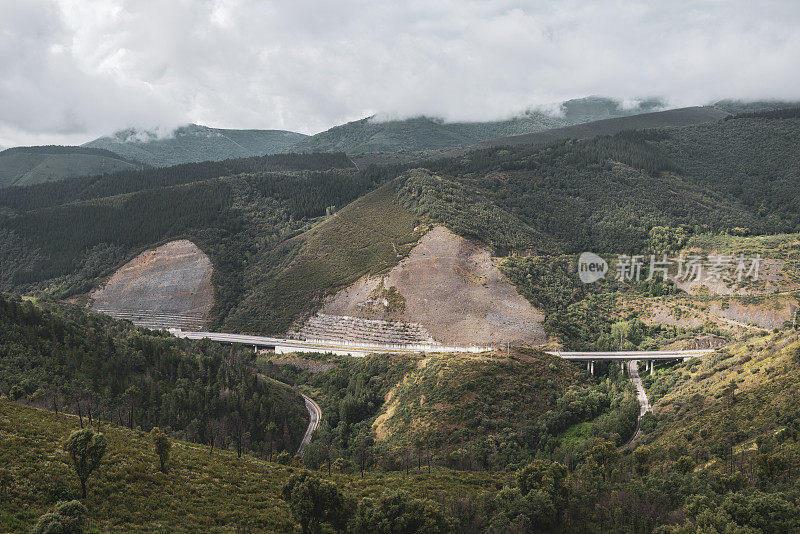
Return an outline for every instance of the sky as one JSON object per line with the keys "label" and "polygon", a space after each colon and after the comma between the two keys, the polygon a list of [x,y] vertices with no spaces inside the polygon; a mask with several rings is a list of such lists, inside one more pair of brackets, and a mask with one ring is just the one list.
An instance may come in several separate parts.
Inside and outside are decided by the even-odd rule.
{"label": "sky", "polygon": [[126,127],[169,130],[186,122],[226,128],[285,129],[309,134],[374,114],[387,119],[426,115],[451,120],[484,120],[506,118],[527,110],[593,94],[626,100],[661,97],[672,107],[709,103],[721,99],[800,99],[800,3],[796,0],[542,1],[482,0],[391,1],[315,0],[0,0],[0,146],[39,144],[78,144]]}

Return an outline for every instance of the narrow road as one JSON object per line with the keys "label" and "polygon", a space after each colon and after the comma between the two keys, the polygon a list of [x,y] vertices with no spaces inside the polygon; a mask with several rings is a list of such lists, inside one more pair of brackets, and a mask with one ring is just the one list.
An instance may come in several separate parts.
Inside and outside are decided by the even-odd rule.
{"label": "narrow road", "polygon": [[641,434],[641,430],[640,425],[642,416],[646,413],[651,410],[651,406],[641,379],[638,372],[638,360],[632,360],[628,362],[628,371],[631,382],[635,385],[637,392],[637,397],[639,402],[640,408],[639,414],[637,418],[636,430],[626,445],[631,443],[637,436]]}
{"label": "narrow road", "polygon": [[305,450],[311,439],[314,432],[318,427],[322,415],[321,410],[317,404],[312,399],[305,395],[301,394],[305,402],[306,407],[309,413],[310,419],[308,427],[297,452],[301,456],[304,454]]}

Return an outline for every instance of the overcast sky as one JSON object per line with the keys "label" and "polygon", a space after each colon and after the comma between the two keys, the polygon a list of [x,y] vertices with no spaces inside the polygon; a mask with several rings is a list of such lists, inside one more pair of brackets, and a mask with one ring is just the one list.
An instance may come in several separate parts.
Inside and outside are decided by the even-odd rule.
{"label": "overcast sky", "polygon": [[453,120],[503,118],[528,108],[591,94],[628,99],[658,95],[674,106],[706,103],[723,98],[799,98],[800,89],[800,1],[615,1],[407,0],[398,2],[333,0],[0,0],[0,145],[80,143],[128,126],[169,128],[189,121],[216,127],[282,129],[311,133],[376,113],[389,118],[427,114]]}

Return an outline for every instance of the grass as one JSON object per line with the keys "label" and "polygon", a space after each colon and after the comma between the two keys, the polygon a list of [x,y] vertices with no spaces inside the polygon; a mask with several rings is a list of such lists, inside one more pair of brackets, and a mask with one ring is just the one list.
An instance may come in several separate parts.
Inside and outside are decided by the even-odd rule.
{"label": "grass", "polygon": [[[264,461],[248,456],[238,459],[232,451],[215,451],[212,457],[205,446],[174,440],[167,475],[160,472],[150,435],[104,423],[102,430],[110,442],[103,462],[89,480],[89,494],[84,502],[89,510],[90,532],[112,531],[227,532],[246,530],[262,532],[288,532],[295,528],[288,507],[279,496],[281,488],[295,468]],[[69,434],[79,426],[76,418],[0,400],[0,465],[11,473],[13,480],[8,496],[0,502],[0,531],[25,532],[57,501],[81,497],[79,485],[62,447]],[[407,475],[397,472],[367,475],[364,479],[349,474],[334,474],[331,479],[348,495],[356,499],[369,495],[377,496],[387,489],[405,489],[415,496],[446,501],[488,489],[497,489],[507,482],[508,474],[464,473],[435,467],[431,476],[421,472]]]}
{"label": "grass", "polygon": [[392,184],[387,184],[365,195],[310,230],[288,241],[276,252],[283,257],[284,266],[267,274],[256,270],[245,282],[246,286],[254,288],[238,306],[237,314],[226,321],[229,326],[244,328],[244,324],[256,329],[266,315],[252,313],[253,310],[264,310],[275,318],[268,324],[264,324],[261,330],[279,332],[291,327],[289,320],[311,314],[324,297],[350,285],[365,275],[387,272],[408,254],[423,233],[418,229],[416,216],[398,204]]}

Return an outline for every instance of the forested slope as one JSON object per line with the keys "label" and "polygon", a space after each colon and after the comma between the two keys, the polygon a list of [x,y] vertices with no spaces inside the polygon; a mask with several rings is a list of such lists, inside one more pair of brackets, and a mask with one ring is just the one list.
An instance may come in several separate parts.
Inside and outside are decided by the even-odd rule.
{"label": "forested slope", "polygon": [[301,171],[317,171],[352,168],[354,163],[343,153],[326,153],[322,154],[280,154],[227,160],[219,162],[190,163],[163,168],[100,174],[72,180],[34,186],[0,189],[0,206],[17,211],[23,211],[151,189],[173,186],[242,173]]}
{"label": "forested slope", "polygon": [[800,195],[798,135],[800,124],[796,109],[776,114],[755,114],[694,126],[625,132],[581,141],[563,140],[541,145],[495,148],[472,152],[460,157],[427,163],[428,172],[409,173],[400,194],[402,202],[421,214],[427,214],[466,236],[477,238],[502,250],[534,247],[541,250],[556,249],[573,252],[588,250],[615,253],[644,251],[649,230],[654,226],[681,226],[690,231],[724,231],[742,227],[754,234],[796,231],[800,224],[796,202]]}
{"label": "forested slope", "polygon": [[726,116],[725,112],[712,107],[689,107],[649,113],[644,113],[631,116],[599,120],[583,124],[551,129],[539,132],[488,139],[477,144],[481,147],[544,143],[561,139],[583,139],[595,137],[601,135],[612,135],[627,130],[685,126],[716,121]]}
{"label": "forested slope", "polygon": [[[215,327],[275,334],[314,310],[322,298],[363,275],[387,269],[404,256],[419,236],[413,232],[434,222],[491,247],[500,256],[511,255],[508,273],[534,302],[540,299],[524,286],[538,265],[515,265],[516,257],[530,253],[571,254],[588,250],[610,254],[649,252],[652,228],[659,227],[688,236],[704,233],[770,234],[800,230],[800,152],[797,141],[800,127],[796,109],[744,115],[702,125],[621,132],[612,136],[472,151],[458,157],[427,162],[425,169],[409,170],[405,167],[268,172],[262,169],[350,166],[346,154],[268,156],[80,179],[0,192],[0,204],[5,206],[0,226],[0,283],[4,288],[47,293],[64,297],[87,291],[118,267],[143,250],[174,239],[191,239],[214,263]],[[600,297],[583,295],[571,318],[550,328],[571,339],[598,342],[607,324],[581,332],[573,330]],[[363,195],[391,180],[382,194]],[[578,303],[556,297],[554,308]]]}
{"label": "forested slope", "polygon": [[127,170],[137,170],[143,167],[141,163],[127,159],[109,151],[93,148],[62,146],[35,146],[11,148],[0,152],[0,188],[15,186],[25,186],[83,176]]}
{"label": "forested slope", "polygon": [[238,130],[211,128],[200,125],[191,124],[179,127],[166,135],[156,132],[131,129],[119,131],[110,136],[99,138],[82,145],[86,147],[105,149],[125,157],[139,161],[151,166],[162,167],[192,162],[213,161],[286,152],[294,144],[306,137],[304,134],[280,130]]}
{"label": "forested slope", "polygon": [[[89,313],[84,310],[50,303],[35,303],[0,294],[0,389],[13,399],[40,407],[79,414],[89,420],[93,416],[149,431],[154,425],[187,440],[203,443],[233,439],[239,447],[260,451],[270,444],[293,453],[304,433],[309,418],[300,395],[287,386],[262,378],[254,367],[252,352],[245,349],[230,349],[211,342],[191,342],[133,327],[128,323]],[[280,435],[268,436],[266,428],[271,421],[280,431]]]}
{"label": "forested slope", "polygon": [[311,152],[345,151],[349,154],[378,153],[399,153],[437,150],[454,147],[466,147],[487,139],[523,134],[592,121],[647,112],[662,106],[658,100],[644,100],[631,107],[623,107],[619,101],[599,96],[566,101],[555,109],[547,112],[537,109],[528,110],[517,116],[502,120],[469,122],[447,121],[423,116],[399,120],[393,120],[371,117],[337,126],[302,140],[293,146],[292,150]]}

